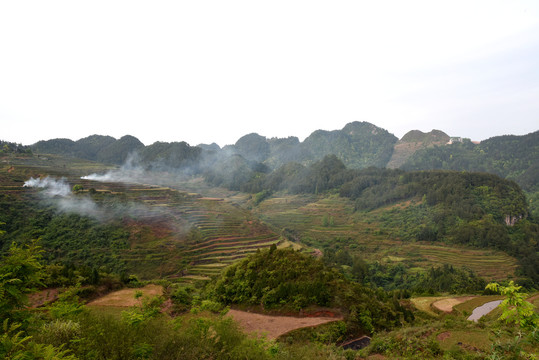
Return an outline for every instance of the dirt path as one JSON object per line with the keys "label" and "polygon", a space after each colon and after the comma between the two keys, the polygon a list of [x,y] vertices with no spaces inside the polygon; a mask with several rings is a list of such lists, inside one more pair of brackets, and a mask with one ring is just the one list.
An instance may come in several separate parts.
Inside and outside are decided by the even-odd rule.
{"label": "dirt path", "polygon": [[342,320],[342,317],[304,317],[274,316],[265,315],[235,310],[230,310],[227,315],[231,317],[238,322],[244,331],[248,333],[255,333],[259,335],[266,334],[268,339],[274,339],[292,330],[306,327],[310,327],[334,321]]}
{"label": "dirt path", "polygon": [[450,313],[453,311],[453,307],[459,304],[463,303],[476,297],[477,296],[465,296],[467,297],[462,297],[450,298],[439,300],[433,303],[432,306],[437,309],[441,311],[446,313]]}

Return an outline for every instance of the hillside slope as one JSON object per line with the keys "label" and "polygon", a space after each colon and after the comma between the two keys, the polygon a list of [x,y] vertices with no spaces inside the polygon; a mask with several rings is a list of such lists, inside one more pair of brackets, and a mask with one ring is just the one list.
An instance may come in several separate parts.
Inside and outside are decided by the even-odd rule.
{"label": "hillside slope", "polygon": [[399,168],[418,150],[431,147],[446,145],[450,139],[449,135],[439,130],[433,130],[428,133],[424,133],[418,130],[412,130],[407,133],[395,144],[392,156],[386,166],[388,168]]}

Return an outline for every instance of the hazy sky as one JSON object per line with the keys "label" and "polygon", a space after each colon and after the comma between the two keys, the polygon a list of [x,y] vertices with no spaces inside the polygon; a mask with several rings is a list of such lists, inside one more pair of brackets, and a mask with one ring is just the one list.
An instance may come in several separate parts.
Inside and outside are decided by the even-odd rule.
{"label": "hazy sky", "polygon": [[378,1],[278,1],[112,1],[40,1],[0,1],[0,139],[28,144],[44,139],[63,137],[75,140],[94,134],[110,135],[118,138],[127,134],[134,135],[147,145],[157,141],[185,141],[191,144],[216,142],[220,145],[234,143],[240,136],[253,132],[270,137],[298,136],[301,140],[316,129],[337,130],[352,121],[368,121],[400,137],[407,131],[439,129],[453,135],[479,140],[502,134],[525,134],[539,129],[539,1]]}

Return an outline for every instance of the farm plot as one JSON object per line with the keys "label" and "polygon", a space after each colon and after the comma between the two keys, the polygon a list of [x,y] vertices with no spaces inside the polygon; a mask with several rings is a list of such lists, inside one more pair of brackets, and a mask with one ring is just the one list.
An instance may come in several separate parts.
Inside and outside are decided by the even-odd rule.
{"label": "farm plot", "polygon": [[[282,196],[265,200],[253,211],[277,232],[286,229],[289,238],[304,245],[322,249],[328,246],[348,248],[351,254],[355,254],[368,261],[387,263],[402,262],[415,271],[426,271],[432,267],[438,267],[445,264],[468,268],[488,281],[498,281],[513,276],[517,267],[516,259],[502,252],[488,249],[476,249],[465,247],[449,246],[439,243],[435,243],[403,241],[390,234],[380,226],[380,217],[387,209],[377,210],[369,213],[353,212],[353,203],[337,196],[326,197],[308,196]],[[404,209],[411,205],[410,201],[391,206],[395,209]],[[324,217],[330,220],[324,225]]]}
{"label": "farm plot", "polygon": [[280,336],[296,329],[315,326],[330,322],[342,320],[342,317],[301,317],[279,316],[271,316],[236,310],[230,310],[227,315],[231,317],[240,324],[244,331],[255,334],[259,336],[266,335],[268,339],[275,339]]}
{"label": "farm plot", "polygon": [[140,306],[142,303],[142,298],[136,298],[135,294],[140,291],[145,297],[160,296],[163,292],[162,286],[150,284],[142,288],[138,289],[139,288],[124,289],[113,292],[88,303],[87,306],[94,307],[123,307]]}
{"label": "farm plot", "polygon": [[173,189],[147,185],[112,184],[104,183],[101,188],[131,201],[144,204],[145,210],[131,220],[129,226],[132,236],[131,250],[125,252],[122,258],[132,264],[132,270],[144,275],[158,272],[160,277],[181,278],[186,281],[203,280],[216,275],[232,261],[242,258],[259,249],[268,247],[279,242],[279,237],[266,226],[254,218],[250,213],[221,198],[204,198],[196,194],[189,194]]}

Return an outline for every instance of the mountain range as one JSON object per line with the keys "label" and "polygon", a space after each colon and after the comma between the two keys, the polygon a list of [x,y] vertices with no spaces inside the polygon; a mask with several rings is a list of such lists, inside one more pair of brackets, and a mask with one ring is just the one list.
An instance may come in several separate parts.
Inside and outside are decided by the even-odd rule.
{"label": "mountain range", "polygon": [[515,181],[526,191],[538,191],[539,167],[539,131],[522,136],[508,135],[493,137],[479,143],[456,137],[452,137],[440,130],[433,130],[427,133],[417,130],[408,131],[400,140],[386,130],[367,122],[351,122],[338,131],[316,130],[302,142],[297,137],[279,138],[269,138],[253,133],[242,136],[235,144],[222,147],[214,143],[192,146],[184,142],[159,142],[146,146],[137,138],[127,135],[117,140],[110,136],[94,135],[75,141],[67,139],[55,139],[38,142],[30,146],[33,152],[56,154],[112,164],[124,164],[131,154],[136,154],[140,162],[149,166],[165,166],[169,168],[180,168],[188,166],[198,166],[203,163],[215,164],[215,160],[224,161],[232,155],[246,166],[274,170],[285,164],[292,162],[309,165],[330,154],[336,155],[348,168],[359,169],[373,166],[380,168],[400,168],[406,170],[421,170],[440,169],[490,172]]}

